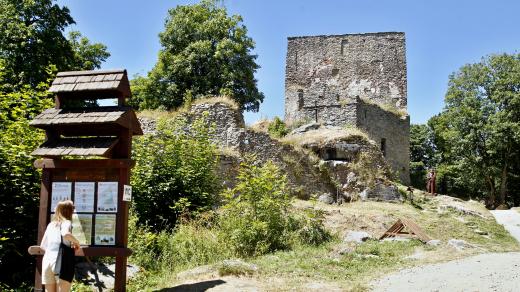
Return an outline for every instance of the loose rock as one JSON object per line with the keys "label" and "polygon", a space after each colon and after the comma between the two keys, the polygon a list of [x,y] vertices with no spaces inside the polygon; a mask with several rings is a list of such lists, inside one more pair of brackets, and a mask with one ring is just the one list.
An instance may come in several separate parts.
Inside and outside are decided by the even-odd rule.
{"label": "loose rock", "polygon": [[439,246],[441,244],[441,240],[433,239],[429,241],[426,244],[430,246]]}
{"label": "loose rock", "polygon": [[475,247],[471,244],[470,244],[463,240],[451,239],[448,241],[448,245],[452,246],[453,247],[457,250],[460,251],[466,248],[468,248]]}
{"label": "loose rock", "polygon": [[361,243],[367,240],[372,238],[371,235],[366,232],[360,231],[348,231],[345,236],[343,241],[346,242],[352,242]]}

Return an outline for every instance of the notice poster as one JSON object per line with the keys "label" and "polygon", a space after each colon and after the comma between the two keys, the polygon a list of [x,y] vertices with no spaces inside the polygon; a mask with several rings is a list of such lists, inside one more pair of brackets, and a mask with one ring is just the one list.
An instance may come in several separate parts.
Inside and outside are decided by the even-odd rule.
{"label": "notice poster", "polygon": [[124,201],[131,201],[132,199],[132,187],[129,185],[124,185],[123,200]]}
{"label": "notice poster", "polygon": [[74,201],[76,212],[94,212],[94,204],[95,182],[76,182],[74,190]]}
{"label": "notice poster", "polygon": [[118,187],[118,182],[98,182],[97,212],[117,212]]}
{"label": "notice poster", "polygon": [[52,192],[51,201],[51,212],[54,212],[58,202],[71,199],[72,186],[72,182],[54,182],[52,183],[52,187],[51,194]]}
{"label": "notice poster", "polygon": [[97,214],[95,221],[95,245],[115,245],[115,240],[116,218],[116,214]]}
{"label": "notice poster", "polygon": [[92,225],[93,221],[92,220],[92,214],[73,214],[72,221],[72,227],[73,225],[72,233],[79,241],[81,245],[91,245]]}

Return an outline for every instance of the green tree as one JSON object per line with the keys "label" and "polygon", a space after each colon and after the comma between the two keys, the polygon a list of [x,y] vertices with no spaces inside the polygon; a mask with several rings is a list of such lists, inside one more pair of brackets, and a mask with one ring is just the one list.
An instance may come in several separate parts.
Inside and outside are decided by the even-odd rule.
{"label": "green tree", "polygon": [[61,71],[99,68],[100,64],[109,56],[104,46],[99,44],[90,44],[87,39],[82,37],[76,32],[71,33],[69,41],[63,34],[65,28],[75,23],[67,7],[61,7],[52,0],[0,0],[0,57],[3,61],[6,74],[4,81],[14,87],[30,84],[35,87],[41,82],[45,82],[53,75],[49,75],[49,66],[53,66]]}
{"label": "green tree", "polygon": [[18,287],[26,281],[30,281],[34,272],[34,258],[27,254],[26,247],[35,244],[36,236],[40,182],[40,174],[33,166],[34,158],[30,154],[44,139],[43,131],[28,127],[29,119],[46,108],[50,107],[52,103],[51,99],[47,98],[47,85],[43,84],[36,89],[25,86],[19,91],[8,93],[0,93],[0,153],[0,288],[2,283],[14,287]]}
{"label": "green tree", "polygon": [[142,102],[137,105],[141,108],[154,108],[163,107],[167,109],[178,108],[187,98],[211,95],[225,95],[230,96],[240,104],[243,109],[257,111],[265,96],[258,89],[254,74],[259,67],[255,62],[256,56],[251,53],[254,48],[254,42],[247,34],[247,29],[242,23],[242,18],[238,15],[228,16],[225,8],[217,5],[215,1],[204,0],[199,4],[179,6],[170,10],[165,25],[165,29],[159,36],[162,47],[159,53],[158,61],[153,69],[148,74],[148,82],[138,79],[132,85],[141,88],[135,91],[136,100]]}
{"label": "green tree", "polygon": [[71,31],[68,36],[68,40],[71,46],[73,53],[73,58],[70,62],[69,67],[75,70],[92,70],[100,68],[102,63],[111,55],[107,50],[106,45],[100,43],[96,43],[92,44],[89,39],[81,35],[80,31]]}
{"label": "green tree", "polygon": [[425,189],[426,173],[428,169],[436,166],[438,162],[438,155],[434,141],[432,128],[427,125],[421,124],[412,124],[410,128],[410,168],[411,184],[415,187]]}
{"label": "green tree", "polygon": [[155,230],[159,230],[173,228],[181,215],[188,214],[195,215],[199,212],[210,210],[215,203],[218,192],[215,173],[216,162],[215,145],[209,140],[213,129],[208,128],[203,118],[196,120],[192,125],[188,125],[185,118],[178,117],[174,119],[163,119],[159,121],[156,135],[149,135],[138,138],[133,149],[133,155],[136,160],[136,166],[133,170],[131,180],[134,196],[134,209],[140,224],[144,224]]}
{"label": "green tree", "polygon": [[520,138],[520,54],[490,55],[478,63],[463,66],[460,70],[450,76],[449,85],[445,100],[446,104],[445,109],[432,123],[435,133],[443,152],[443,162],[451,167],[451,174],[462,184],[473,186],[480,192],[486,192],[489,207],[495,207],[508,201],[508,181],[513,176],[519,176],[514,165],[519,160]]}

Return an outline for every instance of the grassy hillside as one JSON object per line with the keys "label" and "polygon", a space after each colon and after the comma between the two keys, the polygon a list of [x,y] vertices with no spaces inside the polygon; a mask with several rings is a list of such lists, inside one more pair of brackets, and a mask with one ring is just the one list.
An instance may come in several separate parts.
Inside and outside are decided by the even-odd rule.
{"label": "grassy hillside", "polygon": [[[376,202],[357,202],[340,206],[297,200],[293,202],[293,207],[298,213],[312,208],[322,210],[325,215],[325,224],[334,235],[334,239],[318,246],[299,245],[288,251],[279,251],[260,256],[241,259],[246,265],[230,268],[221,260],[230,256],[224,255],[214,263],[193,269],[196,265],[154,275],[156,281],[148,282],[151,286],[141,285],[142,277],[132,281],[130,287],[136,290],[144,288],[150,290],[175,287],[181,288],[214,287],[215,291],[223,291],[236,289],[251,290],[258,289],[262,291],[312,290],[365,291],[370,280],[400,268],[450,260],[480,253],[516,251],[520,250],[520,246],[505,230],[502,226],[497,224],[487,210],[479,202],[465,202],[445,196],[430,198],[417,191],[413,205],[408,201],[403,204]],[[365,231],[376,239],[399,218],[407,218],[416,222],[432,238],[442,240],[439,246],[426,245],[417,240],[405,241],[387,241],[369,240],[359,245],[342,241],[347,230]],[[462,250],[458,250],[446,243],[450,239],[465,240],[469,245]]]}

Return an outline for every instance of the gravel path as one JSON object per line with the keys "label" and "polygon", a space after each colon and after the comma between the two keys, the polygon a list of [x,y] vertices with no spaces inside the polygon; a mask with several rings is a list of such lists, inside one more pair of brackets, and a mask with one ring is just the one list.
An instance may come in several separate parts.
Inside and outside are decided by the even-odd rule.
{"label": "gravel path", "polygon": [[515,238],[520,242],[520,213],[514,210],[493,210],[495,211],[490,211],[493,215],[498,223],[504,226],[507,231]]}
{"label": "gravel path", "polygon": [[497,253],[483,254],[463,259],[440,264],[429,265],[425,266],[402,270],[371,283],[374,291],[394,291],[398,292],[417,291],[425,292],[430,291],[449,292],[454,291],[479,291],[516,292],[520,291],[520,253]]}
{"label": "gravel path", "polygon": [[[520,291],[520,253],[505,253],[483,254],[464,259],[449,262],[402,270],[396,273],[387,276],[371,283],[374,291],[397,291],[401,292],[410,291],[477,291],[481,292],[486,291],[508,291],[515,292]],[[504,225],[505,229],[520,242],[520,213],[514,210],[497,210],[491,212],[498,223]]]}

